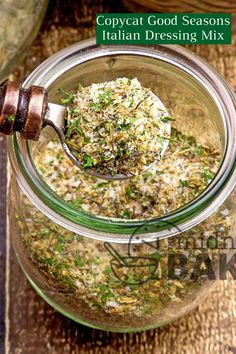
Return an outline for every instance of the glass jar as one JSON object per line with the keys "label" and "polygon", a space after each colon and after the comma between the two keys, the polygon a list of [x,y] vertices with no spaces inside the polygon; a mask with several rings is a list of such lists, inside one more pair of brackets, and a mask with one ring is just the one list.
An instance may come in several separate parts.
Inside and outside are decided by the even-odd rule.
{"label": "glass jar", "polygon": [[[59,52],[42,63],[25,81],[24,86],[39,85],[47,88],[50,102],[58,103],[60,98],[56,92],[59,86],[72,91],[77,84],[88,85],[125,76],[129,78],[137,77],[144,87],[150,87],[161,99],[175,121],[175,128],[191,137],[192,141],[219,152],[219,166],[216,174],[201,193],[186,204],[159,217],[147,217],[149,210],[139,219],[125,219],[103,215],[94,215],[82,208],[80,203],[71,203],[54,191],[56,186],[60,189],[69,170],[61,174],[58,162],[49,182],[44,179],[44,172],[35,162],[40,152],[48,154],[47,145],[50,141],[52,151],[57,137],[51,128],[43,128],[39,142],[26,142],[16,135],[9,139],[9,154],[14,173],[9,187],[9,211],[12,243],[22,268],[33,287],[47,302],[60,312],[78,322],[96,328],[113,331],[127,332],[148,329],[163,325],[185,314],[196,306],[216,284],[216,279],[225,275],[221,267],[222,260],[233,252],[236,200],[234,196],[236,151],[235,97],[229,86],[217,72],[197,56],[182,47],[174,46],[143,47],[135,46],[97,46],[94,40],[89,40],[74,45]],[[112,195],[107,199],[104,192],[104,210],[108,211],[113,202]],[[116,199],[116,207],[126,211],[126,204]],[[81,174],[74,177],[75,189],[81,182]],[[97,181],[93,181],[90,186],[92,191],[99,186]],[[48,169],[54,162],[47,154]],[[74,193],[69,183],[67,193]],[[155,185],[150,192],[155,193]]]}

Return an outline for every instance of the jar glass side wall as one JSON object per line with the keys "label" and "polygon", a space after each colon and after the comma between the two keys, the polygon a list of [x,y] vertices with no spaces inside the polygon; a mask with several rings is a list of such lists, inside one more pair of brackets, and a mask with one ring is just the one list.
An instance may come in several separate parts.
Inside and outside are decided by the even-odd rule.
{"label": "jar glass side wall", "polygon": [[[219,275],[220,254],[230,255],[232,246],[236,244],[235,235],[236,207],[233,195],[210,217],[197,227],[172,238],[153,243],[133,244],[131,236],[129,244],[114,244],[90,239],[71,232],[51,221],[33,206],[20,190],[14,177],[11,180],[9,210],[11,221],[10,225],[12,241],[21,266],[33,285],[48,302],[61,312],[79,322],[98,328],[115,331],[132,331],[160,326],[173,320],[185,314],[196,306],[208,293],[216,285],[210,267],[205,270],[209,257],[216,279]],[[203,267],[198,263],[202,260]]]}

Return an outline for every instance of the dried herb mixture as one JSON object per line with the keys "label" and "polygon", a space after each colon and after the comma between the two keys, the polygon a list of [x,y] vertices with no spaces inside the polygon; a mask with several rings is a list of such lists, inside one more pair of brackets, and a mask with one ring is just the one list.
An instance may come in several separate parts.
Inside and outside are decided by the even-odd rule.
{"label": "dried herb mixture", "polygon": [[128,175],[139,175],[160,158],[168,143],[170,132],[170,121],[173,119],[169,117],[164,106],[154,93],[149,88],[143,88],[137,79],[119,78],[115,80],[91,85],[86,87],[78,86],[78,91],[74,94],[67,93],[60,89],[59,92],[65,95],[61,102],[68,106],[67,113],[65,135],[65,140],[74,156],[80,161],[84,169],[90,169],[97,173],[104,175],[115,175],[119,174]]}
{"label": "dried herb mixture", "polygon": [[59,142],[49,142],[42,152],[36,156],[35,162],[39,169],[45,180],[57,194],[66,200],[84,211],[92,214],[106,217],[128,219],[146,219],[163,215],[181,207],[189,202],[200,194],[210,182],[217,170],[220,159],[218,152],[208,147],[199,146],[193,137],[189,137],[184,135],[172,127],[171,136],[171,140],[167,149],[160,163],[140,176],[135,176],[129,180],[117,181],[105,181],[92,177],[85,173],[79,171],[65,155],[61,147]]}

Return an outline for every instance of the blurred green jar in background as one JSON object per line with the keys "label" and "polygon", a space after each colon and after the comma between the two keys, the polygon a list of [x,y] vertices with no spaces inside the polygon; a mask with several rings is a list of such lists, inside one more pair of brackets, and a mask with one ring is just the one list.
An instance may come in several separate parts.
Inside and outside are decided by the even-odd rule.
{"label": "blurred green jar in background", "polygon": [[1,0],[0,5],[0,19],[1,17],[0,26],[0,82],[3,82],[18,63],[28,45],[32,42],[38,31],[46,11],[48,0]]}

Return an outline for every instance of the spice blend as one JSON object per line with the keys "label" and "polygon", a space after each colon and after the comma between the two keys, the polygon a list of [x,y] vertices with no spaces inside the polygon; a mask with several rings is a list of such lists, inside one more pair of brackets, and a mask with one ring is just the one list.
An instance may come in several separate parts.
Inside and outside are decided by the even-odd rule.
{"label": "spice blend", "polygon": [[65,155],[59,143],[51,141],[44,147],[42,152],[35,157],[35,162],[46,183],[62,198],[77,207],[94,215],[112,218],[131,219],[137,219],[142,220],[161,216],[174,210],[188,203],[200,194],[211,181],[216,173],[220,161],[220,157],[219,153],[211,148],[199,146],[194,138],[183,135],[174,128],[172,128],[169,145],[159,164],[141,175],[122,181],[106,181],[92,177],[85,173],[79,171]]}
{"label": "spice blend", "polygon": [[162,103],[150,89],[143,88],[137,79],[118,78],[118,79],[85,87],[78,85],[78,91],[74,94],[66,93],[61,89],[57,90],[65,96],[61,99],[62,104],[69,105],[67,112],[65,135],[65,141],[73,154],[81,163],[83,168],[92,170],[102,175],[109,175],[113,176],[118,174],[129,175],[139,175],[155,162],[160,159],[168,143],[170,132],[170,122],[172,118],[168,117],[167,111]]}

